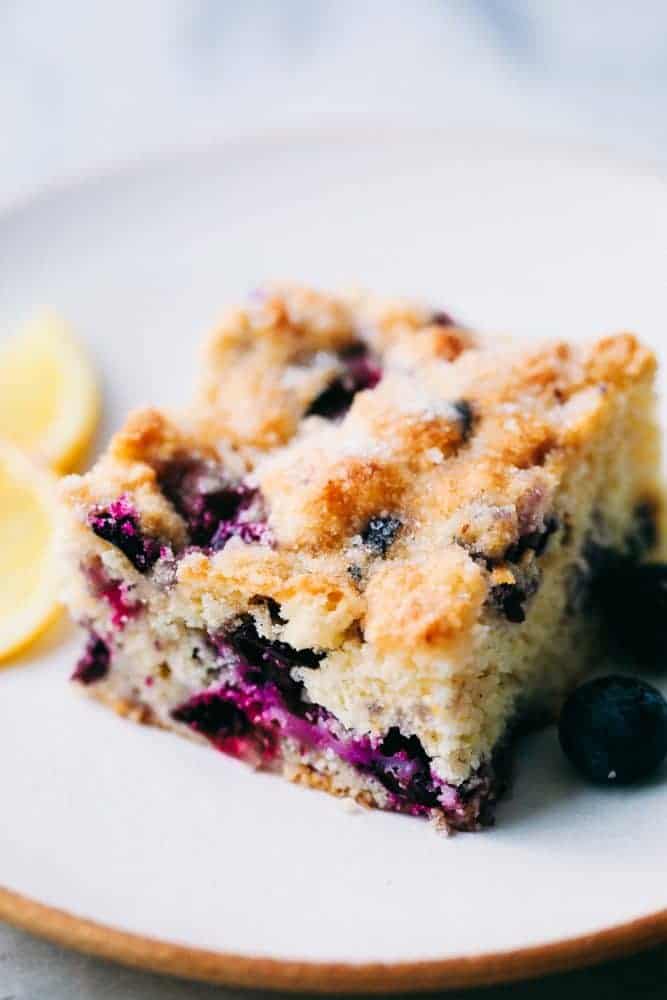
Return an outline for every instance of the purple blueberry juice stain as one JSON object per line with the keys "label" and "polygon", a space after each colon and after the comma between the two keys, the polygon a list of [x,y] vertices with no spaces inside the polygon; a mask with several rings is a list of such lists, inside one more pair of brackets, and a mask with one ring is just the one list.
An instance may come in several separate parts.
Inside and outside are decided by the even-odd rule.
{"label": "purple blueberry juice stain", "polygon": [[330,420],[341,419],[349,409],[356,394],[360,391],[374,388],[382,379],[382,369],[378,362],[372,358],[365,344],[356,344],[340,355],[345,370],[337,378],[312,401],[306,412],[306,416],[317,415]]}
{"label": "purple blueberry juice stain", "polygon": [[119,549],[140,573],[147,573],[160,556],[160,544],[156,539],[143,533],[140,528],[139,517],[133,505],[126,496],[122,495],[107,507],[97,506],[88,514],[88,524],[96,535]]}
{"label": "purple blueberry juice stain", "polygon": [[205,691],[191,698],[172,712],[173,719],[187,725],[196,732],[205,737],[219,750],[254,766],[268,765],[277,754],[276,731],[272,727],[254,725],[253,720],[258,708],[249,697],[243,698],[240,690],[235,698],[223,696],[224,688]]}
{"label": "purple blueberry juice stain", "polygon": [[114,627],[121,629],[133,618],[137,617],[143,609],[142,602],[133,601],[129,595],[127,586],[123,582],[113,581],[99,594],[109,606],[111,613],[111,622]]}
{"label": "purple blueberry juice stain", "polygon": [[101,680],[107,675],[110,665],[110,650],[106,643],[96,633],[91,632],[83,653],[76,665],[71,679],[87,686]]}
{"label": "purple blueberry juice stain", "polygon": [[143,603],[131,597],[131,588],[123,581],[109,577],[100,559],[96,559],[86,567],[86,574],[88,578],[90,587],[95,596],[105,601],[110,609],[112,626],[122,630],[130,620],[140,614],[143,609]]}
{"label": "purple blueberry juice stain", "polygon": [[483,803],[489,796],[489,780],[476,777],[460,788],[445,784],[434,772],[430,760],[417,736],[405,736],[395,727],[383,737],[353,736],[324,708],[306,700],[303,683],[291,676],[292,667],[317,668],[323,655],[313,650],[296,650],[282,642],[272,642],[260,636],[249,620],[227,635],[210,637],[210,642],[221,662],[230,668],[230,680],[195,695],[174,710],[173,717],[206,737],[220,750],[254,764],[269,766],[279,755],[279,740],[287,738],[310,750],[329,750],[360,772],[376,779],[387,791],[389,808],[413,815],[429,815],[433,809],[443,809],[450,825],[464,830],[492,822],[490,812],[483,814]]}

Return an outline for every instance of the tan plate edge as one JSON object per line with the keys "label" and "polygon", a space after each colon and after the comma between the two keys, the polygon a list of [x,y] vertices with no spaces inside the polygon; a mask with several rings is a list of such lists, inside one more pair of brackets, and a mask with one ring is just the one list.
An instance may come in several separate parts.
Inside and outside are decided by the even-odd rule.
{"label": "tan plate edge", "polygon": [[215,952],[161,941],[111,928],[34,901],[0,886],[0,919],[58,944],[102,958],[155,972],[232,986],[293,991],[361,993],[419,991],[458,987],[477,986],[528,978],[615,958],[667,941],[667,908],[634,921],[564,941],[478,956],[416,962],[347,964],[288,961]]}

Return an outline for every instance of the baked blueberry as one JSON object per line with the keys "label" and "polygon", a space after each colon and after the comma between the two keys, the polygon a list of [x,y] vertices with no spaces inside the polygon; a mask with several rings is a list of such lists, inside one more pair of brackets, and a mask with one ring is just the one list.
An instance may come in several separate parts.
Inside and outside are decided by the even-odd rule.
{"label": "baked blueberry", "polygon": [[432,808],[437,806],[440,789],[431,774],[430,759],[426,753],[420,740],[414,735],[407,737],[396,727],[391,727],[380,744],[369,763],[369,769],[389,791],[404,796],[407,801],[417,806]]}
{"label": "baked blueberry", "polygon": [[206,691],[193,697],[172,712],[172,717],[177,721],[188,725],[198,732],[212,739],[222,739],[243,735],[251,729],[247,716],[231,701],[224,697],[224,691]]}
{"label": "baked blueberry", "polygon": [[148,572],[160,556],[160,545],[157,540],[143,533],[140,527],[138,515],[130,502],[125,496],[121,496],[107,507],[98,507],[89,513],[88,522],[94,534],[121,550],[140,574]]}
{"label": "baked blueberry", "polygon": [[296,649],[286,643],[280,641],[267,639],[259,634],[250,616],[247,616],[228,637],[228,643],[250,663],[256,665],[268,663],[282,669],[297,667],[317,668],[324,657],[325,652],[317,652],[311,649]]}
{"label": "baked blueberry", "polygon": [[438,310],[433,312],[430,318],[430,323],[437,326],[447,327],[455,325],[455,321],[450,314],[442,310]]}
{"label": "baked blueberry", "polygon": [[649,552],[656,546],[659,539],[658,522],[659,513],[657,504],[648,500],[637,505],[634,512],[635,518],[635,527],[629,541],[631,553],[637,560]]}
{"label": "baked blueberry", "polygon": [[667,563],[653,563],[641,565],[634,565],[628,561],[618,560],[614,568],[599,577],[595,585],[595,595],[602,609],[609,633],[618,651],[630,658],[641,666],[661,670],[667,670]]}
{"label": "baked blueberry", "polygon": [[554,516],[545,517],[543,528],[521,535],[516,543],[512,544],[505,552],[504,559],[510,562],[519,563],[525,552],[533,550],[536,556],[541,556],[546,549],[550,538],[559,528],[559,520]]}
{"label": "baked blueberry", "polygon": [[526,617],[524,605],[527,598],[526,590],[517,584],[503,583],[493,587],[491,591],[491,603],[510,623],[519,624],[524,622]]}
{"label": "baked blueberry", "polygon": [[395,539],[398,532],[402,526],[402,522],[396,517],[384,515],[371,518],[362,532],[362,538],[365,545],[375,553],[384,557]]}
{"label": "baked blueberry", "polygon": [[462,398],[452,404],[460,424],[461,430],[461,437],[464,442],[469,438],[474,422],[474,413],[470,403]]}
{"label": "baked blueberry", "polygon": [[208,546],[217,534],[221,525],[232,521],[246,498],[248,491],[240,484],[232,481],[220,465],[195,459],[191,460],[173,461],[162,470],[159,481],[162,491],[187,523],[190,542],[196,546]]}
{"label": "baked blueberry", "polygon": [[245,543],[271,544],[272,540],[267,524],[261,496],[258,491],[242,481],[231,479],[220,464],[196,459],[173,461],[162,469],[159,481],[163,493],[187,523],[190,545],[219,552],[232,537],[238,537]]}
{"label": "baked blueberry", "polygon": [[594,782],[604,784],[629,784],[649,775],[657,769],[667,754],[667,701],[657,689],[638,678],[619,675],[611,675],[589,681],[575,690],[565,703],[559,721],[559,738],[562,749],[576,769]]}
{"label": "baked blueberry", "polygon": [[110,665],[110,651],[106,643],[96,633],[91,633],[83,653],[77,663],[71,678],[87,686],[101,680],[107,675]]}
{"label": "baked blueberry", "polygon": [[314,399],[307,410],[306,415],[317,415],[330,420],[336,420],[342,418],[350,407],[355,395],[361,390],[374,388],[382,378],[382,371],[379,365],[369,354],[365,345],[354,345],[340,356],[346,370]]}

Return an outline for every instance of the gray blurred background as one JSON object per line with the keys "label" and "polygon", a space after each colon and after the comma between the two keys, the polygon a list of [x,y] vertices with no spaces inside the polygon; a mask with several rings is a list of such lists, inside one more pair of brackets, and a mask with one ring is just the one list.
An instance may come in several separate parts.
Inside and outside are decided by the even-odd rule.
{"label": "gray blurred background", "polygon": [[667,156],[667,3],[659,0],[303,0],[0,0],[0,196],[5,199],[56,177],[165,150],[204,144],[227,132],[360,116],[399,116],[435,124],[496,126],[611,147],[628,158],[663,159]]}
{"label": "gray blurred background", "polygon": [[[335,0],[0,0],[0,206],[45,185],[80,173],[187,147],[205,145],[232,133],[368,117],[407,120],[447,127],[501,128],[515,133],[607,148],[612,155],[667,165],[667,2],[659,0]],[[162,980],[71,954],[0,926],[0,1000],[198,998],[231,995],[217,989]],[[664,997],[667,983],[667,951],[661,948],[643,956],[535,983],[467,993],[467,997],[525,1000]]]}

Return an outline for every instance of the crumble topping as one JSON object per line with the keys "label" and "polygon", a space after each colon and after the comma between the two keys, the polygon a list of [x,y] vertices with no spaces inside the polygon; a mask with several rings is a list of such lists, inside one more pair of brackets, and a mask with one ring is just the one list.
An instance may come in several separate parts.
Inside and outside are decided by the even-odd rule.
{"label": "crumble topping", "polygon": [[[240,576],[245,572],[238,545],[280,549],[285,555],[280,572],[264,552],[252,565],[264,565],[268,580],[263,592],[281,601],[288,578],[304,581],[316,572],[341,594],[354,590],[354,606],[360,602],[359,584],[364,581],[360,622],[366,636],[386,631],[398,643],[451,633],[451,610],[435,588],[417,604],[413,598],[426,574],[438,579],[468,559],[470,575],[481,573],[482,600],[464,593],[472,620],[486,602],[517,623],[540,582],[533,564],[562,539],[562,514],[553,507],[559,484],[579,460],[572,433],[581,434],[584,417],[591,428],[603,421],[628,378],[652,374],[655,358],[628,333],[580,349],[560,342],[535,346],[477,345],[472,334],[462,330],[458,354],[410,373],[392,366],[391,352],[399,343],[408,352],[429,330],[458,336],[458,329],[427,310],[364,300],[353,303],[290,288],[260,294],[247,310],[231,313],[211,340],[204,378],[216,399],[208,398],[208,414],[200,406],[180,425],[154,410],[135,415],[115,440],[100,470],[105,490],[97,488],[95,471],[86,481],[89,523],[99,537],[118,546],[142,574],[159,559],[158,538],[179,554],[194,545],[212,555],[224,548]],[[311,428],[307,407],[290,430],[291,439],[261,453],[230,431],[234,449],[222,441],[221,411],[248,391],[247,364],[281,378],[296,358],[321,357],[323,350],[362,370],[367,387],[355,385],[348,410]],[[391,622],[393,608],[382,612],[371,603],[380,585],[400,595],[404,588],[413,619],[408,631],[399,635]],[[196,564],[214,595],[217,576],[211,561]],[[348,392],[341,381],[351,377],[349,368],[323,391]],[[182,555],[176,573],[181,581],[193,575]],[[123,483],[123,493],[108,498],[108,479]],[[252,393],[252,411],[262,416],[264,396]],[[358,553],[353,541],[360,536],[367,553]],[[325,622],[317,632],[331,633]]]}

